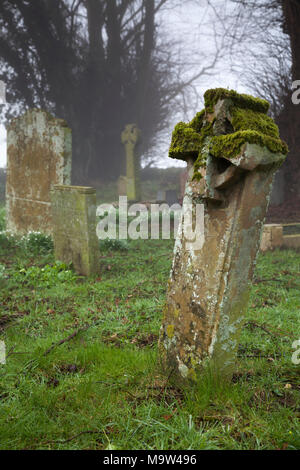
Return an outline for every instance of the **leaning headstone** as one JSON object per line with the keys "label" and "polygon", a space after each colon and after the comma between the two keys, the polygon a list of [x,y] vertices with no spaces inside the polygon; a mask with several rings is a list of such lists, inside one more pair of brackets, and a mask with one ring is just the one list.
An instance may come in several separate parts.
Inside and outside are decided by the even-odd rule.
{"label": "leaning headstone", "polygon": [[295,234],[291,235],[284,235],[283,238],[283,242],[282,246],[287,249],[299,249],[300,247],[300,235],[298,234]]}
{"label": "leaning headstone", "polygon": [[[273,181],[274,174],[283,161],[287,152],[287,145],[280,140],[277,126],[267,115],[268,102],[224,89],[216,89],[205,92],[205,110],[198,114],[189,124],[179,123],[174,130],[169,156],[188,161],[189,177],[183,202],[182,221],[178,231],[160,338],[160,348],[162,361],[171,372],[181,378],[197,379],[204,365],[208,366],[222,377],[230,377],[234,368],[239,339],[249,296],[250,286]],[[196,233],[196,239],[191,243],[190,238],[185,236],[186,223],[191,230],[193,221],[184,219],[187,212],[195,212],[199,205],[204,210],[203,233]],[[206,168],[205,178],[200,173]]]}
{"label": "leaning headstone", "polygon": [[48,113],[41,110],[29,110],[22,116],[11,121],[7,131],[7,169],[6,192],[7,218],[7,229],[15,233],[23,234],[32,231],[38,231],[46,233],[52,233],[50,193],[51,186],[55,184],[70,184],[71,176],[72,141],[71,131],[67,126],[66,122],[60,119],[56,119]]}
{"label": "leaning headstone", "polygon": [[136,201],[140,200],[140,184],[139,165],[139,161],[138,157],[136,153],[136,147],[140,138],[140,132],[135,124],[128,124],[122,134],[121,138],[122,142],[125,147],[126,155],[126,183],[127,195],[128,201]]}
{"label": "leaning headstone", "polygon": [[98,241],[96,233],[96,189],[88,187],[55,185],[51,192],[53,227],[53,234],[55,257],[58,260],[68,264],[72,263],[75,271],[81,275],[89,276],[98,272]]}

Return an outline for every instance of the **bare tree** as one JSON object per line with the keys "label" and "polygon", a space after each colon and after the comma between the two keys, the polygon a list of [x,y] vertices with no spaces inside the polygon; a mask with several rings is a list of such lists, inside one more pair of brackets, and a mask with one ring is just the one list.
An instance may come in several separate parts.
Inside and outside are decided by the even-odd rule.
{"label": "bare tree", "polygon": [[73,179],[77,182],[89,181],[96,176],[114,178],[124,171],[123,149],[120,140],[120,135],[126,123],[135,122],[142,131],[143,139],[139,154],[149,151],[159,133],[168,127],[169,116],[183,106],[185,98],[192,89],[194,81],[210,71],[215,65],[220,53],[220,48],[210,59],[202,55],[202,65],[189,73],[185,73],[187,57],[178,57],[178,47],[157,24],[160,12],[177,4],[177,0],[42,0],[31,2],[27,0],[2,0],[0,7],[0,77],[8,83],[8,101],[17,103],[18,112],[29,107],[42,107],[67,120],[73,131]]}
{"label": "bare tree", "polygon": [[281,137],[288,143],[290,152],[286,161],[280,171],[286,181],[285,190],[286,203],[289,204],[300,197],[299,183],[300,173],[300,143],[298,130],[300,125],[300,109],[292,103],[291,97],[293,80],[300,79],[300,0],[224,0],[223,7],[224,14],[219,12],[219,22],[227,39],[231,58],[231,69],[239,78],[241,83],[255,94],[268,100],[271,105],[270,111],[280,128]]}

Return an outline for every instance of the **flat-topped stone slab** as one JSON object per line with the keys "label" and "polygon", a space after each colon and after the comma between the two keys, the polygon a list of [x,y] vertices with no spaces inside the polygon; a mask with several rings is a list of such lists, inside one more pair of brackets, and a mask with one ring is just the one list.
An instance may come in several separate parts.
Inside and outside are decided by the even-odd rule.
{"label": "flat-topped stone slab", "polygon": [[273,249],[279,248],[283,246],[283,228],[281,224],[265,224],[263,230],[261,242],[260,249],[263,252],[270,250],[275,250]]}
{"label": "flat-topped stone slab", "polygon": [[55,185],[51,191],[53,231],[55,258],[65,263],[72,263],[75,270],[78,274],[87,276],[99,273],[99,252],[98,241],[96,233],[96,189],[89,187]]}

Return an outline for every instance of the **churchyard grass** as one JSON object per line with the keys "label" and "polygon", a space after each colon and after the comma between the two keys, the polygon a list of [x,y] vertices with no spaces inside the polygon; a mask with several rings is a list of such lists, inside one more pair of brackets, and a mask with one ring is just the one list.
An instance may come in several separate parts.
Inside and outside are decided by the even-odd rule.
{"label": "churchyard grass", "polygon": [[[296,449],[300,447],[300,393],[299,366],[292,362],[293,342],[300,339],[299,311],[300,307],[300,252],[281,250],[259,255],[249,306],[240,342],[235,373],[231,382],[223,383],[206,372],[201,383],[196,386],[177,386],[167,381],[159,367],[157,343],[172,256],[173,241],[160,240],[128,241],[126,247],[121,244],[103,244],[99,252],[101,268],[99,275],[87,279],[75,275],[70,267],[54,262],[52,248],[44,242],[42,251],[30,249],[22,241],[0,245],[0,340],[6,341],[7,365],[0,365],[0,449],[175,449]],[[3,224],[4,210],[0,209],[1,220]]]}

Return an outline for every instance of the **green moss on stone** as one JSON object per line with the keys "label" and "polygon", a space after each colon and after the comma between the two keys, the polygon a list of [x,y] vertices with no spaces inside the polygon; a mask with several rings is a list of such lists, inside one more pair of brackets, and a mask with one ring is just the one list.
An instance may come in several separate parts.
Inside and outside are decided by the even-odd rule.
{"label": "green moss on stone", "polygon": [[175,329],[174,325],[168,325],[166,329],[166,331],[168,338],[171,338],[169,339],[173,338],[174,334],[174,329]]}
{"label": "green moss on stone", "polygon": [[244,94],[240,94],[235,91],[222,88],[216,88],[207,90],[204,95],[205,103],[205,108],[207,112],[213,112],[215,104],[220,100],[227,99],[231,99],[234,105],[240,108],[256,111],[255,112],[267,113],[269,109],[269,103],[265,100],[259,98],[255,98],[250,95]]}
{"label": "green moss on stone", "polygon": [[197,113],[196,115],[189,124],[189,127],[193,128],[195,131],[200,132],[202,128],[204,119],[205,119],[205,109],[203,109],[203,110]]}
{"label": "green moss on stone", "polygon": [[192,158],[196,158],[202,146],[202,142],[201,137],[198,132],[193,129],[190,125],[180,122],[175,127],[174,131],[172,135],[172,139],[171,146],[169,152],[169,157],[179,159],[186,160],[190,157]]}
{"label": "green moss on stone", "polygon": [[210,148],[210,152],[213,156],[217,157],[226,158],[232,158],[236,156],[240,153],[242,146],[246,143],[255,144],[259,145],[263,147],[267,147],[271,152],[278,153],[287,154],[287,147],[285,143],[278,139],[263,135],[256,131],[248,130],[250,131],[239,131],[232,134],[217,136],[212,138],[212,143]]}
{"label": "green moss on stone", "polygon": [[[205,94],[205,109],[198,113],[190,123],[181,122],[177,124],[172,135],[172,140],[169,152],[169,157],[183,160],[194,159],[194,179],[198,180],[202,178],[200,169],[206,166],[206,161],[208,153],[216,157],[229,158],[234,158],[240,153],[244,144],[249,143],[267,147],[272,153],[288,154],[288,146],[280,139],[278,128],[274,121],[266,114],[269,108],[269,103],[264,100],[243,94],[239,94],[233,90],[220,88],[208,90]],[[215,117],[210,115],[215,111],[215,106],[218,101],[228,99],[228,110],[227,117],[232,127],[234,132],[220,135],[215,135],[214,129]]]}
{"label": "green moss on stone", "polygon": [[232,119],[231,123],[235,131],[242,131],[251,130],[256,131],[260,133],[274,138],[279,140],[279,132],[278,127],[273,120],[273,119],[264,113],[254,111],[250,109],[238,108],[240,107],[232,106],[230,108],[230,112]]}
{"label": "green moss on stone", "polygon": [[[213,122],[208,122],[204,120],[205,116],[205,110],[201,110],[189,124],[181,122],[176,125],[172,135],[172,140],[169,152],[169,157],[172,158],[181,159],[186,161],[190,158],[196,160],[194,165],[197,170],[206,165],[206,157],[203,151],[204,147],[205,139],[212,134]],[[200,172],[199,174],[201,178]]]}

